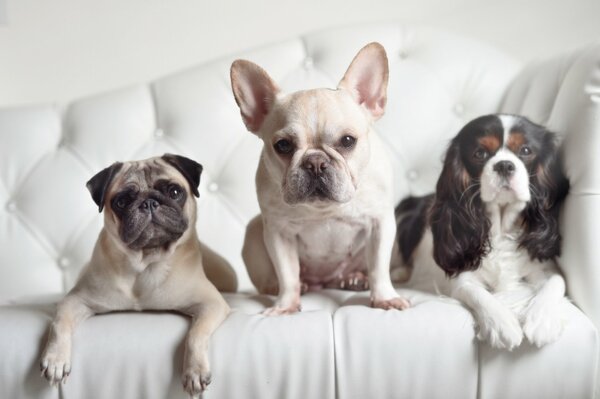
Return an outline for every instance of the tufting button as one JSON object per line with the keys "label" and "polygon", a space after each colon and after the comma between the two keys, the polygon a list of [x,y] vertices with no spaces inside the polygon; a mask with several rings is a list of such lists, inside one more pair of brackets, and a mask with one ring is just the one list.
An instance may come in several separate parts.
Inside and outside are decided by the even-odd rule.
{"label": "tufting button", "polygon": [[17,206],[15,202],[13,201],[9,201],[6,205],[6,210],[11,213],[15,212],[17,210]]}
{"label": "tufting button", "polygon": [[163,137],[164,135],[164,131],[161,129],[159,128],[155,130],[154,134],[155,138],[157,138],[158,139]]}
{"label": "tufting button", "polygon": [[211,192],[217,192],[219,190],[219,186],[218,183],[214,182],[211,182],[208,186],[208,190]]}
{"label": "tufting button", "polygon": [[62,268],[66,268],[70,266],[70,262],[71,263],[69,259],[65,257],[60,257],[58,261],[58,265]]}
{"label": "tufting button", "polygon": [[398,57],[403,60],[407,58],[408,56],[408,52],[405,50],[401,50],[400,52],[399,50]]}
{"label": "tufting button", "polygon": [[303,62],[303,68],[307,70],[312,69],[314,65],[314,61],[313,58],[309,57],[306,57]]}
{"label": "tufting button", "polygon": [[411,181],[415,181],[419,176],[418,172],[415,170],[409,170],[406,175],[407,179]]}
{"label": "tufting button", "polygon": [[453,109],[455,114],[459,115],[459,116],[463,114],[464,112],[464,106],[462,103],[459,103],[455,104]]}

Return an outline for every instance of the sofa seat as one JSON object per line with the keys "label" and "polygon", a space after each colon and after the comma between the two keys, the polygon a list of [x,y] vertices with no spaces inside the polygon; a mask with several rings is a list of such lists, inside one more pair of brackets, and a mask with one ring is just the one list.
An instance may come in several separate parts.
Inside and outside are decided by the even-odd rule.
{"label": "sofa seat", "polygon": [[[368,307],[368,294],[334,290],[307,293],[302,299],[303,311],[297,314],[277,317],[262,316],[258,313],[272,303],[273,298],[255,294],[225,294],[233,311],[214,335],[210,349],[213,379],[204,398],[433,398],[558,397],[583,398],[592,396],[599,344],[596,327],[573,305],[570,312],[571,319],[561,340],[540,350],[525,343],[513,353],[493,350],[474,339],[473,320],[469,312],[454,300],[409,290],[398,290],[411,299],[413,307],[405,311],[385,311]],[[0,342],[0,385],[5,398],[186,398],[180,382],[184,338],[190,321],[182,315],[166,312],[121,312],[95,316],[85,321],[75,333],[73,352],[73,371],[66,384],[54,389],[39,375],[39,358],[56,305],[46,299],[0,307],[0,322],[3,338]]]}

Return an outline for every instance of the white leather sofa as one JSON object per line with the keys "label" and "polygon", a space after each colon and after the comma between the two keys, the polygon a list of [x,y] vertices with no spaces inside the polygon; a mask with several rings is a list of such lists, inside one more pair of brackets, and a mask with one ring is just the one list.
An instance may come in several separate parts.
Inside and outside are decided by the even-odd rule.
{"label": "white leather sofa", "polygon": [[[173,151],[193,158],[204,164],[197,227],[203,240],[230,260],[239,275],[239,293],[224,295],[234,311],[214,335],[211,347],[213,379],[205,398],[592,398],[598,376],[600,309],[600,249],[597,236],[600,219],[600,43],[546,61],[524,66],[476,40],[417,26],[381,24],[323,31],[204,64],[152,82],[63,104],[50,104],[0,109],[0,357],[0,398],[185,398],[180,381],[182,342],[189,320],[175,313],[119,313],[92,317],[75,333],[72,375],[67,384],[53,389],[39,375],[39,356],[57,299],[69,289],[89,256],[102,220],[84,185],[93,174],[114,161],[142,158]],[[287,90],[325,86],[334,88],[357,50],[369,41],[379,41],[387,48],[390,64],[389,100],[386,114],[377,124],[395,164],[396,197],[430,192],[441,168],[441,156],[450,138],[473,116],[500,111],[523,114],[556,130],[564,139],[566,170],[572,187],[562,214],[564,245],[561,263],[573,302],[569,322],[560,341],[539,350],[525,343],[513,353],[493,350],[475,340],[471,314],[456,302],[400,287],[415,305],[407,311],[386,311],[368,308],[368,294],[328,290],[303,296],[303,312],[291,316],[265,317],[258,314],[273,298],[254,294],[239,253],[246,223],[258,210],[253,179],[262,142],[245,130],[230,90],[229,67],[234,58],[247,58],[263,66]]]}

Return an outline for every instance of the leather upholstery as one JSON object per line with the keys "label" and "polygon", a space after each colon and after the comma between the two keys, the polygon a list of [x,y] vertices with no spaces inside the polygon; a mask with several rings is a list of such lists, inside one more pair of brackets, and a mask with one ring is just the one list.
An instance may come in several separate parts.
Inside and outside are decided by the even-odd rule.
{"label": "leather upholstery", "polygon": [[[211,62],[151,82],[63,104],[0,109],[0,303],[24,303],[36,298],[37,305],[0,306],[0,397],[185,397],[179,383],[181,340],[188,325],[182,316],[149,314],[110,314],[86,321],[76,336],[73,373],[67,386],[52,391],[37,374],[37,360],[55,299],[70,288],[88,257],[102,222],[84,184],[93,174],[114,161],[143,158],[172,151],[198,160],[204,167],[200,190],[198,229],[201,239],[227,258],[237,271],[242,293],[225,296],[235,311],[217,332],[211,345],[214,381],[205,397],[318,397],[322,398],[399,397],[423,398],[440,397],[515,397],[563,397],[566,391],[577,397],[591,397],[595,384],[599,346],[597,328],[600,323],[600,276],[595,267],[599,256],[594,233],[600,222],[600,99],[600,45],[523,68],[507,56],[475,40],[424,27],[380,24],[323,31]],[[229,66],[235,58],[247,58],[264,67],[284,90],[335,86],[358,49],[371,40],[381,42],[388,51],[390,70],[387,113],[376,125],[393,158],[397,197],[430,192],[441,169],[441,158],[449,139],[473,116],[500,111],[523,113],[537,122],[547,123],[565,137],[566,168],[573,187],[563,213],[564,250],[561,261],[573,300],[586,314],[573,307],[571,323],[562,341],[541,350],[526,346],[513,353],[498,353],[475,341],[470,313],[453,301],[415,292],[406,292],[417,306],[405,312],[367,309],[367,295],[328,290],[303,297],[304,313],[270,319],[256,315],[270,300],[254,294],[240,255],[245,225],[258,211],[253,178],[262,142],[245,130],[229,87]],[[505,391],[508,371],[514,383]],[[535,373],[546,367],[542,379]]]}

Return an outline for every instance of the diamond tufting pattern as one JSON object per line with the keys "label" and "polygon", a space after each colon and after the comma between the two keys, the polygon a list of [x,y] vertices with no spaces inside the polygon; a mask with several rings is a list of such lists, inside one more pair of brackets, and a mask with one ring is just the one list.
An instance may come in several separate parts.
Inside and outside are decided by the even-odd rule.
{"label": "diamond tufting pattern", "polygon": [[254,183],[254,174],[262,143],[244,128],[230,90],[229,67],[234,58],[247,58],[263,66],[285,91],[317,87],[335,87],[358,49],[369,41],[380,41],[387,49],[390,66],[388,113],[378,122],[377,129],[388,144],[395,168],[398,198],[408,193],[421,194],[430,191],[439,172],[440,160],[447,141],[469,117],[497,110],[508,83],[516,72],[517,65],[505,56],[481,44],[425,28],[390,24],[315,33],[307,36],[195,67],[153,82],[79,100],[65,106],[63,111],[56,107],[46,106],[0,110],[0,277],[0,302],[36,294],[58,293],[67,291],[88,258],[101,222],[84,184],[93,174],[114,161],[143,158],[167,152],[175,152],[194,158],[204,165],[200,192],[198,228],[202,239],[230,260],[238,273],[241,290],[252,289],[240,256],[245,224],[258,211]]}

